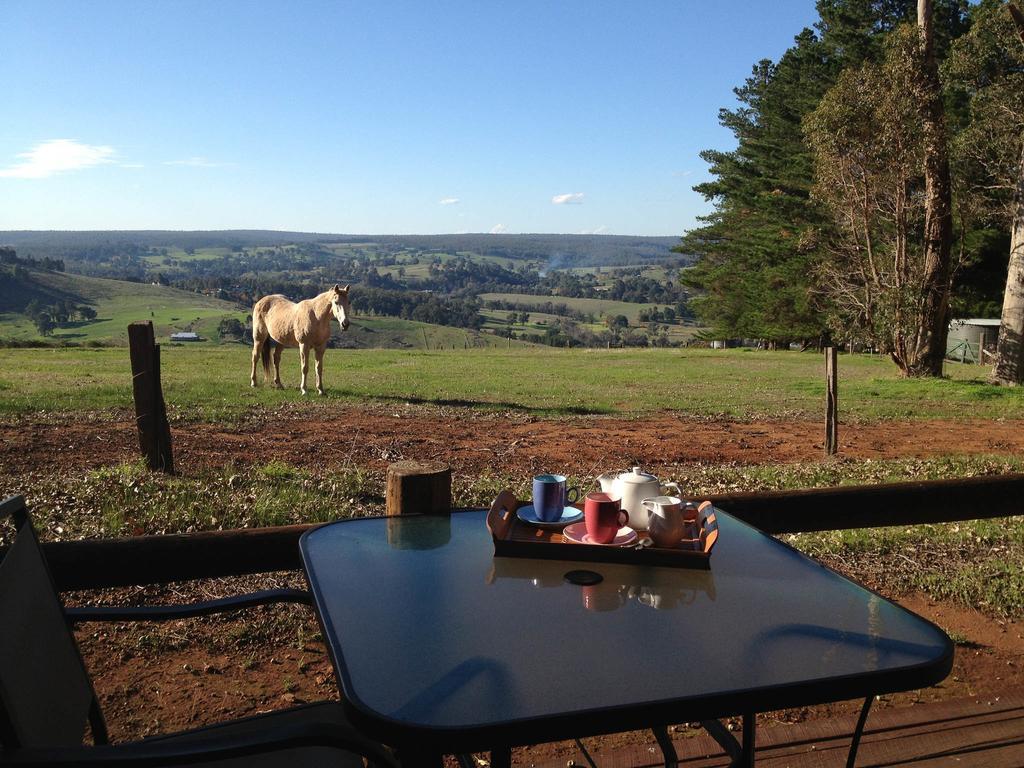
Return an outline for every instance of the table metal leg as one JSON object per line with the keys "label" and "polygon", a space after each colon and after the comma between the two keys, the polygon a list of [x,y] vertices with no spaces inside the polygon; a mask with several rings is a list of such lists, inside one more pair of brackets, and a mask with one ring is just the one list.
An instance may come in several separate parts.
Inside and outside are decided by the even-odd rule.
{"label": "table metal leg", "polygon": [[672,741],[668,733],[666,726],[656,726],[651,729],[663,754],[665,768],[678,768],[678,757]]}
{"label": "table metal leg", "polygon": [[702,726],[726,752],[730,759],[730,768],[749,768],[754,765],[756,734],[756,715],[752,713],[743,714],[742,745],[720,721],[715,720],[701,721]]}
{"label": "table metal leg", "polygon": [[853,735],[847,762],[847,768],[854,768],[858,748],[872,702],[874,697],[869,695],[865,700]]}
{"label": "table metal leg", "polygon": [[719,720],[708,720],[706,721],[701,721],[701,725],[707,732],[725,751],[732,761],[731,765],[736,765],[737,761],[741,754],[742,748],[730,731]]}
{"label": "table metal leg", "polygon": [[740,757],[732,763],[739,768],[753,768],[755,760],[756,736],[756,713],[748,713],[743,715],[742,749]]}

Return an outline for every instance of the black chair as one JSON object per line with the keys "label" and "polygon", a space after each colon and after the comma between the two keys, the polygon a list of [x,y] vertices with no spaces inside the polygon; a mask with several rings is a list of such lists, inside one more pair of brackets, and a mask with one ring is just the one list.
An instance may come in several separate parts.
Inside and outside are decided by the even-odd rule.
{"label": "black chair", "polygon": [[[9,517],[15,526],[15,538],[0,563],[0,766],[214,766],[218,768],[332,766],[363,766],[363,756],[373,765],[396,766],[389,752],[354,729],[337,702],[323,702],[224,723],[205,728],[110,746],[106,726],[90,679],[69,626],[75,620],[165,620],[286,601],[309,602],[307,593],[297,590],[274,590],[188,606],[64,610],[22,497],[16,496],[0,501],[0,525]],[[87,729],[93,744],[84,744]]]}

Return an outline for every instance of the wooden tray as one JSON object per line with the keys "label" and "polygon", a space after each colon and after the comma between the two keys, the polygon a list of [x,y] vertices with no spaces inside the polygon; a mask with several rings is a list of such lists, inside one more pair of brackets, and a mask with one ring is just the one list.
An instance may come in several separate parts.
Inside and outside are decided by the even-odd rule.
{"label": "wooden tray", "polygon": [[694,548],[665,548],[652,546],[646,532],[639,532],[639,542],[633,546],[617,547],[576,543],[565,539],[560,530],[544,529],[521,522],[516,511],[523,505],[510,491],[502,491],[491,505],[486,522],[494,543],[495,556],[586,561],[709,569],[711,552],[718,538],[718,526],[714,506],[706,500],[699,506],[700,533]]}

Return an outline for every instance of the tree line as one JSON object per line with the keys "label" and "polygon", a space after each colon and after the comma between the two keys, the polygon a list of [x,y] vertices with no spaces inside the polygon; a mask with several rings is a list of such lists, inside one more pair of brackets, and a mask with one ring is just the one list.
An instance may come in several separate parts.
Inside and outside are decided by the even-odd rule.
{"label": "tree line", "polygon": [[[28,257],[19,257],[15,249],[11,247],[0,246],[0,265],[8,265],[16,268],[19,267],[31,269],[38,269],[65,272],[65,265],[62,259],[46,257],[41,257],[37,259]],[[21,276],[21,273],[14,271],[15,276]]]}
{"label": "tree line", "polygon": [[353,310],[357,314],[382,315],[442,325],[478,330],[482,325],[483,320],[479,313],[479,303],[474,299],[453,298],[425,292],[397,291],[352,285],[350,301]]}
{"label": "tree line", "polygon": [[[1001,304],[1011,252],[1024,263],[1024,73],[1024,25],[1015,27],[1012,4],[996,0],[970,5],[960,0],[818,0],[815,29],[804,29],[778,61],[760,61],[736,92],[740,107],[720,111],[720,121],[738,141],[734,151],[705,150],[713,179],[694,188],[715,205],[699,227],[686,234],[677,249],[699,256],[697,265],[684,273],[684,282],[703,293],[690,304],[717,336],[761,338],[773,342],[840,339],[870,344],[887,352],[906,375],[940,375],[950,315],[984,314]],[[1016,339],[1018,357],[1024,315],[1021,311]]]}
{"label": "tree line", "polygon": [[23,313],[32,321],[42,336],[50,336],[54,330],[78,319],[85,321],[91,321],[96,319],[97,313],[93,307],[86,305],[78,305],[71,301],[62,299],[50,304],[43,304],[37,299],[32,299],[26,306]]}

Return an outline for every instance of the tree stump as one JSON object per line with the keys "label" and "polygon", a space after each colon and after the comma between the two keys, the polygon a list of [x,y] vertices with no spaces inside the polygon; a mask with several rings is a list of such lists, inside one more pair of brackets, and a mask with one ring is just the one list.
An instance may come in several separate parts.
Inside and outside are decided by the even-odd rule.
{"label": "tree stump", "polygon": [[408,514],[449,515],[451,511],[451,470],[446,463],[434,461],[402,461],[390,465],[387,472],[386,503],[386,515],[395,516]]}

